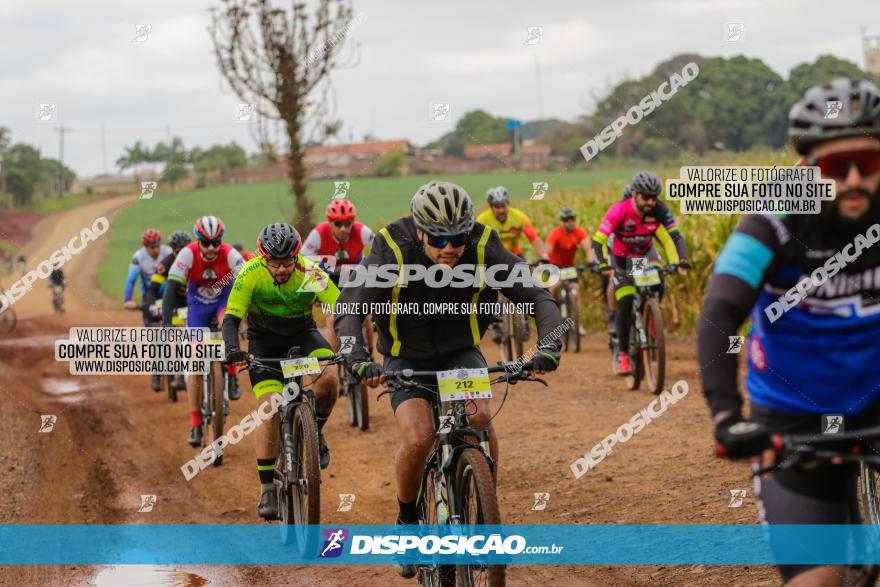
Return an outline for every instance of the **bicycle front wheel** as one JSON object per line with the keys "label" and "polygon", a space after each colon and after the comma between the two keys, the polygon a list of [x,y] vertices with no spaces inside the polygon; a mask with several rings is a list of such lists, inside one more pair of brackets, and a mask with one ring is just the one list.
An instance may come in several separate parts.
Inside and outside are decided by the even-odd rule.
{"label": "bicycle front wheel", "polygon": [[316,422],[308,403],[299,403],[294,409],[292,421],[293,463],[294,478],[292,488],[293,521],[297,524],[307,524],[316,525],[320,523],[320,484],[318,438]]}
{"label": "bicycle front wheel", "polygon": [[[461,453],[456,467],[455,480],[458,501],[455,511],[460,517],[461,525],[490,524],[501,524],[501,520],[494,479],[484,454],[476,448],[468,448]],[[505,585],[505,565],[460,565],[457,569],[459,584],[464,586],[485,585],[493,587]]]}
{"label": "bicycle front wheel", "polygon": [[356,424],[361,431],[365,431],[369,429],[369,397],[366,386],[361,382],[349,388],[349,401],[354,404],[354,411],[356,415]]}
{"label": "bicycle front wheel", "polygon": [[862,462],[860,465],[860,471],[858,479],[859,508],[861,521],[866,524],[876,525],[880,524],[880,494],[878,494],[878,477],[880,477],[880,471]]}
{"label": "bicycle front wheel", "polygon": [[658,300],[650,297],[645,305],[643,322],[645,330],[647,345],[642,351],[649,390],[655,394],[661,393],[665,380],[665,343],[664,326],[662,310]]}
{"label": "bicycle front wheel", "polygon": [[[442,482],[442,474],[435,461],[426,471],[423,481],[418,510],[420,525],[439,526],[448,524],[449,517],[448,506],[444,501],[441,488]],[[426,587],[455,587],[455,565],[441,565],[434,563],[419,566],[418,577],[419,585]]]}
{"label": "bicycle front wheel", "polygon": [[[219,361],[212,361],[208,375],[209,381],[210,406],[212,411],[209,442],[212,443],[217,440],[223,435],[224,429],[224,411],[223,407],[224,391],[224,378],[223,367]],[[223,453],[219,450],[213,464],[216,467],[221,466]]]}

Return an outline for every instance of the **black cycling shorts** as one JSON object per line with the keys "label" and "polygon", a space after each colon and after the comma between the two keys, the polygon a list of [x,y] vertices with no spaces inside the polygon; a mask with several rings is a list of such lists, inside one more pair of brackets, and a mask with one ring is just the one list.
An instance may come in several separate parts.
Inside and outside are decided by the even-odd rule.
{"label": "black cycling shorts", "polygon": [[[755,492],[759,502],[759,514],[763,523],[778,524],[861,524],[857,502],[857,477],[859,471],[857,465],[825,465],[807,470],[794,467],[780,470],[767,480],[755,477]],[[822,418],[820,414],[792,414],[776,411],[757,404],[752,404],[750,420],[764,424],[772,431],[783,434],[810,434],[821,435]],[[846,416],[844,420],[844,432],[880,425],[880,400],[857,416]],[[821,565],[778,565],[779,570],[785,583],[801,573]]]}
{"label": "black cycling shorts", "polygon": [[[311,328],[298,337],[290,338],[254,338],[249,340],[248,347],[248,352],[257,358],[268,357],[278,358],[285,357],[292,346],[300,346],[298,356],[302,357],[317,356],[325,356],[333,353],[330,345],[317,328]],[[267,393],[281,392],[283,388],[282,377],[273,371],[249,369],[248,372],[254,395],[258,398]],[[266,364],[275,369],[281,369],[279,362],[267,362]]]}
{"label": "black cycling shorts", "polygon": [[[478,347],[472,347],[436,358],[426,359],[412,359],[400,357],[386,356],[384,362],[385,371],[398,370],[409,368],[415,370],[449,370],[459,368],[483,368],[488,366],[485,358]],[[396,411],[397,407],[405,401],[418,398],[430,401],[435,394],[422,390],[401,390],[390,393],[392,409]],[[415,380],[432,385],[436,389],[437,381],[435,376],[426,378],[418,378]]]}

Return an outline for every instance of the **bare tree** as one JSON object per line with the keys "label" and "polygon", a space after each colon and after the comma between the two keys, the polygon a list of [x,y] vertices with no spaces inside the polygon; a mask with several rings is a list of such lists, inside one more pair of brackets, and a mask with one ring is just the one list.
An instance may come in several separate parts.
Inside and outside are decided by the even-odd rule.
{"label": "bare tree", "polygon": [[303,235],[312,228],[311,212],[314,205],[306,198],[305,171],[303,165],[304,147],[311,132],[321,132],[328,117],[329,71],[342,65],[338,59],[346,37],[352,28],[352,9],[348,0],[311,0],[308,8],[305,2],[292,0],[289,11],[276,7],[272,0],[223,0],[224,8],[214,11],[210,30],[220,71],[242,102],[252,104],[258,116],[261,145],[271,143],[266,135],[269,120],[282,120],[286,128],[289,145],[288,158],[288,173],[295,200],[296,214],[293,223]]}

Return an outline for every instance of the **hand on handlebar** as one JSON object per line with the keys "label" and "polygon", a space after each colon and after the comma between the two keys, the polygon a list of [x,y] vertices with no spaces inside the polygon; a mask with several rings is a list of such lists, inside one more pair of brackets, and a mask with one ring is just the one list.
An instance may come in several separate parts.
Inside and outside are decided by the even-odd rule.
{"label": "hand on handlebar", "polygon": [[747,459],[751,463],[760,462],[763,467],[771,467],[775,461],[776,453],[773,447],[773,440],[771,432],[762,424],[745,420],[740,414],[732,414],[715,425],[716,455],[721,458],[727,458],[733,460]]}
{"label": "hand on handlebar", "polygon": [[677,274],[680,275],[685,275],[687,272],[691,267],[690,263],[686,261],[681,261],[677,266]]}
{"label": "hand on handlebar", "polygon": [[560,353],[557,351],[549,349],[539,349],[532,359],[532,363],[535,373],[542,374],[551,371],[555,371],[558,367],[560,359]]}
{"label": "hand on handlebar", "polygon": [[243,368],[255,357],[249,353],[240,349],[233,349],[227,353],[226,358],[223,362],[226,364],[234,364],[236,367]]}
{"label": "hand on handlebar", "polygon": [[370,387],[374,387],[380,384],[384,384],[387,379],[382,366],[377,363],[370,361],[355,363],[351,368],[351,373],[360,381],[367,383]]}

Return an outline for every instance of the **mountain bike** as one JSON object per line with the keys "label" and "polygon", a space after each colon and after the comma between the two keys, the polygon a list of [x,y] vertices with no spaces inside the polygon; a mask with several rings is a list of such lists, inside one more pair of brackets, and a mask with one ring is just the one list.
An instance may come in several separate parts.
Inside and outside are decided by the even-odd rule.
{"label": "mountain bike", "polygon": [[[522,356],[524,351],[525,336],[528,331],[527,317],[519,312],[508,312],[502,311],[500,319],[500,324],[495,326],[500,329],[500,343],[502,350],[502,356],[504,361],[511,362]],[[500,294],[497,301],[503,306],[511,304],[509,300]]]}
{"label": "mountain bike", "polygon": [[[315,530],[308,526],[320,524],[320,491],[321,477],[317,419],[315,413],[315,396],[311,387],[328,366],[341,363],[343,355],[335,354],[324,357],[300,357],[300,347],[292,346],[284,358],[252,358],[246,368],[269,371],[285,379],[284,395],[289,398],[283,409],[279,430],[278,454],[274,474],[282,539],[285,544],[297,543],[302,552],[313,552],[315,548]],[[303,384],[303,375],[317,375],[308,387]],[[281,364],[280,370],[266,363],[277,362]]]}
{"label": "mountain bike", "polygon": [[[175,377],[183,378],[183,374],[177,375],[167,374],[160,376],[163,382],[163,386],[167,392],[169,401],[175,404],[178,400],[178,392],[187,390],[185,382],[181,381],[175,385]],[[142,303],[135,305],[130,309],[149,313],[155,321],[161,321],[162,311],[162,300],[160,299],[151,305],[146,305]],[[186,327],[187,310],[186,305],[177,309],[172,319],[172,326],[177,327]]]}
{"label": "mountain bike", "polygon": [[[213,444],[224,434],[224,420],[229,412],[229,375],[222,361],[213,359],[209,364],[208,372],[202,375],[202,404],[201,408],[202,420],[202,447],[214,445],[215,455],[212,463],[215,468],[222,465],[223,452],[221,448]],[[222,333],[218,331],[218,321],[213,317],[210,330],[203,344],[214,345],[223,343]]]}
{"label": "mountain bike", "polygon": [[[671,265],[666,267],[649,266],[642,271],[640,275],[633,275],[635,291],[632,312],[628,353],[632,366],[632,374],[625,377],[627,387],[632,390],[639,389],[642,379],[647,377],[648,389],[656,395],[662,392],[665,379],[665,341],[664,322],[661,301],[663,290],[663,275],[677,274],[677,265]],[[612,357],[612,370],[616,369],[616,355],[618,347],[618,337],[616,332],[609,331],[608,342]],[[615,269],[615,274],[619,276],[629,275],[626,271]],[[592,267],[594,271],[601,272],[597,265]]]}
{"label": "mountain bike", "polygon": [[[417,507],[420,525],[455,525],[500,524],[501,520],[495,485],[494,462],[490,454],[488,432],[484,429],[473,429],[468,422],[469,400],[492,398],[491,385],[500,382],[514,384],[518,381],[535,381],[547,385],[542,379],[525,373],[533,368],[531,363],[502,363],[496,366],[480,369],[457,369],[446,371],[418,371],[407,369],[386,372],[389,393],[399,390],[422,390],[430,392],[436,435],[435,446],[426,461]],[[505,585],[505,565],[458,565],[421,564],[418,569],[419,584],[427,586],[455,586],[457,577],[459,585]],[[436,377],[438,384],[427,384],[413,380],[420,377]],[[489,380],[489,373],[505,373],[493,381]]]}
{"label": "mountain bike", "polygon": [[[358,380],[353,374],[340,363],[338,368],[339,384],[339,395],[347,398],[349,421],[350,426],[359,428],[362,432],[369,429],[369,395],[366,385]],[[368,341],[366,326],[363,326],[362,331],[363,340]],[[367,352],[372,357],[372,347]]]}
{"label": "mountain bike", "polygon": [[794,467],[807,469],[819,465],[859,465],[856,492],[851,492],[849,502],[850,524],[865,524],[870,526],[867,533],[873,546],[880,543],[880,495],[877,490],[880,483],[880,426],[845,433],[820,435],[813,434],[797,435],[776,435],[772,437],[774,447],[777,452],[776,461],[772,466],[755,468],[753,476],[760,475]]}
{"label": "mountain bike", "polygon": [[569,317],[575,325],[568,329],[562,339],[562,350],[579,353],[581,348],[580,317],[580,302],[579,293],[576,287],[579,277],[579,272],[587,269],[590,265],[577,265],[560,269],[560,313],[563,324]]}

